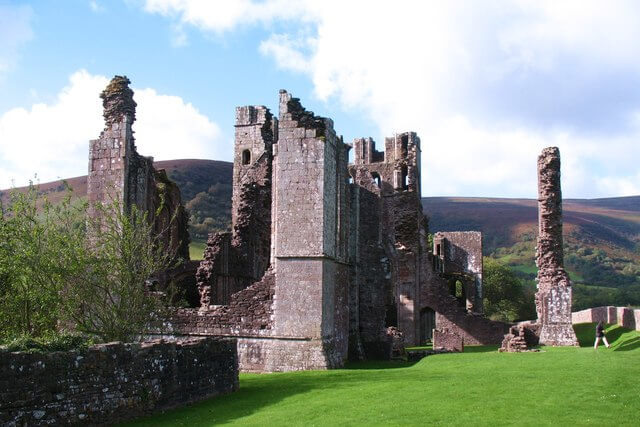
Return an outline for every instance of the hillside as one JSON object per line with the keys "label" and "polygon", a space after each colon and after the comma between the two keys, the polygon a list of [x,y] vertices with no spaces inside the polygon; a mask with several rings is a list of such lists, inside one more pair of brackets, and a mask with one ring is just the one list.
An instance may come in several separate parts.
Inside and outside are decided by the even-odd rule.
{"label": "hillside", "polygon": [[[158,169],[165,169],[169,177],[177,183],[181,190],[183,201],[190,213],[190,232],[194,240],[205,240],[207,235],[210,231],[227,229],[230,223],[231,209],[231,197],[232,163],[222,161],[195,159],[177,159],[179,160],[156,161],[153,165]],[[71,188],[73,198],[81,198],[86,196],[87,188],[87,175],[45,183],[38,183],[38,192],[46,197],[53,203],[60,201],[66,194],[64,182]],[[0,201],[5,201],[10,191],[6,190],[0,190]],[[22,191],[27,187],[20,187],[15,190]]]}
{"label": "hillside", "polygon": [[[579,309],[604,303],[621,305],[640,304],[640,196],[586,200],[582,199],[566,199],[563,204],[564,212],[565,264],[575,284],[574,307]],[[528,199],[468,198],[451,198],[437,197],[423,199],[424,210],[430,215],[430,231],[479,230],[484,234],[484,253],[511,266],[529,286],[533,286],[536,270],[534,262],[537,225],[537,201]]]}
{"label": "hillside", "polygon": [[[578,309],[600,305],[640,305],[640,196],[588,200],[582,199],[568,199],[564,200],[565,238],[565,263],[575,284],[574,307]],[[537,201],[530,199],[423,197],[423,206],[430,219],[430,231],[479,230],[483,232],[484,253],[509,265],[515,269],[528,286],[534,286],[535,269],[534,260],[537,223]],[[164,168],[181,189],[185,204],[190,213],[190,230],[193,241],[193,249],[203,250],[203,242],[209,232],[228,229],[230,221],[232,163],[209,160],[183,159],[155,162],[156,168]],[[65,187],[62,181],[39,184],[39,191],[55,202],[63,197]],[[86,193],[86,176],[67,179],[75,197],[84,197]],[[0,191],[0,198],[6,198],[8,191]]]}

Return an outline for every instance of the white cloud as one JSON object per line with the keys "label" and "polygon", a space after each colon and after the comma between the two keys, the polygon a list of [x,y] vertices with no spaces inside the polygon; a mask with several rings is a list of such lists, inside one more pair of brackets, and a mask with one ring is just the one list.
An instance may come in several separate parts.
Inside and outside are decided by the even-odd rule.
{"label": "white cloud", "polygon": [[91,0],[89,3],[90,9],[95,13],[101,13],[105,11],[106,10],[104,6],[97,1],[95,0]]}
{"label": "white cloud", "polygon": [[259,44],[260,53],[273,57],[276,66],[308,74],[319,99],[337,98],[345,108],[363,111],[377,123],[377,139],[397,131],[416,130],[421,135],[423,154],[423,191],[425,195],[464,195],[535,196],[535,157],[544,146],[559,145],[563,156],[564,193],[570,197],[614,196],[638,192],[637,164],[629,159],[640,159],[640,132],[634,112],[640,111],[640,3],[632,0],[609,1],[585,0],[456,1],[442,2],[406,1],[266,1],[210,2],[183,0],[147,0],[145,10],[170,17],[180,23],[218,34],[248,25],[286,23],[284,33],[280,28]]}
{"label": "white cloud", "polygon": [[[71,75],[67,86],[61,90],[55,101],[50,104],[33,104],[30,109],[14,108],[0,115],[0,188],[10,187],[13,183],[17,186],[25,185],[36,173],[41,182],[86,174],[89,139],[97,139],[104,126],[101,101],[98,96],[108,82],[107,77],[91,74],[83,69]],[[221,133],[217,124],[211,121],[193,106],[179,97],[159,94],[153,89],[139,89],[135,91],[134,98],[138,104],[137,117],[134,128],[138,150],[141,154],[154,156],[156,160],[183,158],[223,158],[228,155],[226,151],[227,143],[221,144]]]}
{"label": "white cloud", "polygon": [[7,71],[13,67],[18,56],[18,51],[21,46],[33,37],[30,22],[32,14],[31,8],[27,6],[13,6],[0,4],[0,78]]}

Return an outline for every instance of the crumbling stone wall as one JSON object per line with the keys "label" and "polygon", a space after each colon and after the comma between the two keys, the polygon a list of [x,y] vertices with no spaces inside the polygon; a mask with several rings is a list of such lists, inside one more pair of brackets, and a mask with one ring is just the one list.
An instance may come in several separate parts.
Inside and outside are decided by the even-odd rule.
{"label": "crumbling stone wall", "polygon": [[444,277],[451,281],[460,280],[463,285],[463,297],[465,301],[465,307],[467,311],[481,314],[483,310],[482,277],[483,267],[482,244],[482,233],[477,231],[463,231],[461,232],[439,232],[434,234],[434,248],[433,252],[434,268]]}
{"label": "crumbling stone wall", "polygon": [[[362,348],[365,357],[378,357],[389,352],[384,328],[395,325],[403,333],[406,345],[421,344],[421,337],[430,337],[433,332],[422,330],[433,325],[426,317],[435,315],[436,331],[442,342],[445,336],[457,336],[467,344],[499,344],[509,325],[482,318],[482,245],[480,232],[460,232],[435,235],[442,245],[442,253],[432,256],[427,245],[428,220],[422,211],[420,200],[420,139],[414,133],[408,132],[385,139],[384,153],[376,150],[374,141],[370,138],[354,139],[354,164],[349,167],[353,182],[352,224],[355,229],[352,233],[352,258],[354,283],[351,287],[351,310],[358,310],[358,315],[351,314],[352,352]],[[455,297],[450,295],[447,280],[458,277],[466,286],[467,304],[460,307]]]}
{"label": "crumbling stone wall", "polygon": [[[233,231],[210,236],[197,276],[201,299],[200,310],[179,309],[163,326],[165,333],[238,336],[240,367],[247,371],[282,371],[304,369],[323,369],[340,366],[346,358],[388,358],[403,345],[418,345],[425,325],[420,314],[428,310],[434,318],[441,341],[459,343],[446,346],[459,350],[466,344],[499,343],[507,329],[505,324],[489,321],[473,311],[481,311],[481,237],[479,232],[449,236],[459,250],[446,259],[454,273],[471,277],[469,311],[457,304],[427,247],[428,222],[420,202],[420,140],[413,131],[385,138],[384,152],[378,152],[371,137],[354,140],[354,165],[347,166],[349,147],[336,134],[331,120],[313,115],[286,91],[280,91],[279,120],[274,119],[265,107],[243,107],[236,109],[236,140],[234,170]],[[271,267],[259,283],[255,283],[264,265],[268,252]]]}
{"label": "crumbling stone wall", "polygon": [[232,222],[233,232],[232,245],[236,250],[243,269],[255,280],[260,279],[270,264],[271,234],[271,185],[272,163],[272,147],[277,138],[277,121],[266,106],[247,106],[236,108],[236,125],[232,206]]}
{"label": "crumbling stone wall", "polygon": [[200,338],[176,342],[154,342],[138,344],[113,343],[97,345],[85,351],[57,352],[42,354],[0,352],[0,425],[49,425],[113,423],[145,414],[185,404],[238,390],[238,361],[235,339]]}
{"label": "crumbling stone wall", "polygon": [[365,356],[371,358],[390,357],[390,342],[387,336],[387,327],[396,327],[401,331],[406,344],[415,344],[417,335],[416,305],[420,278],[418,266],[420,258],[426,255],[424,240],[426,233],[421,231],[425,220],[419,200],[419,174],[420,154],[419,139],[415,133],[407,132],[385,139],[385,153],[376,151],[372,138],[362,138],[354,140],[354,164],[349,166],[349,171],[354,183],[353,192],[352,219],[354,230],[351,238],[355,239],[352,256],[355,284],[352,288],[352,294],[357,293],[358,297],[351,297],[359,316],[352,316],[351,336],[358,335],[352,341],[360,340]]}
{"label": "crumbling stone wall", "polygon": [[209,236],[203,259],[196,274],[197,284],[201,297],[201,308],[206,311],[210,305],[230,304],[232,293],[240,291],[261,278],[270,264],[271,247],[272,161],[272,148],[277,136],[277,121],[265,106],[246,106],[236,108],[235,141],[232,204],[232,232],[213,234]]}
{"label": "crumbling stone wall", "polygon": [[540,343],[548,345],[579,345],[571,324],[571,307],[572,291],[570,279],[563,266],[562,207],[562,198],[560,180],[560,156],[558,147],[549,147],[544,149],[538,158],[538,197],[539,225],[536,255],[538,290],[536,294],[536,308],[538,316],[538,321],[542,326],[540,334]]}
{"label": "crumbling stone wall", "polygon": [[124,76],[115,76],[100,95],[103,101],[103,114],[105,121],[105,128],[98,139],[90,141],[89,154],[89,168],[87,182],[87,193],[89,205],[89,215],[93,218],[99,218],[101,214],[97,207],[98,203],[109,205],[115,203],[123,209],[128,209],[133,206],[148,214],[157,232],[161,234],[163,244],[178,258],[189,260],[188,246],[190,241],[187,227],[188,217],[181,202],[180,192],[177,186],[168,179],[164,171],[156,171],[153,166],[153,158],[139,155],[136,150],[132,127],[135,120],[135,109],[137,105],[133,99],[133,90],[129,88],[130,80]]}

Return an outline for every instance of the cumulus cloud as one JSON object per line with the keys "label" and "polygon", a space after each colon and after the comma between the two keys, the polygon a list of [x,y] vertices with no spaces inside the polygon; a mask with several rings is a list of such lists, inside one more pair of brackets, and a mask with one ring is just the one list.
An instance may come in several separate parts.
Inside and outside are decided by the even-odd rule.
{"label": "cumulus cloud", "polygon": [[[104,126],[101,101],[98,96],[108,82],[107,77],[91,74],[83,69],[71,75],[67,86],[62,89],[51,104],[33,104],[30,109],[14,108],[0,115],[0,188],[25,185],[36,173],[40,182],[87,174],[88,140],[97,138]],[[159,94],[152,88],[135,89],[134,98],[138,104],[137,117],[134,128],[138,150],[142,155],[152,155],[157,160],[181,158],[223,158],[228,155],[227,150],[218,148],[229,144],[221,144],[222,136],[218,125],[210,120],[189,103],[179,97]]]}
{"label": "cumulus cloud", "polygon": [[[637,1],[553,0],[423,2],[269,0],[261,2],[205,2],[186,0],[147,0],[146,10],[218,35],[246,25],[262,24],[273,33],[259,44],[260,53],[273,57],[276,66],[307,74],[319,99],[338,99],[345,109],[364,111],[379,127],[370,132],[378,137],[409,129],[418,131],[422,139],[423,191],[426,195],[468,195],[535,196],[535,157],[543,146],[558,145],[562,150],[565,195],[575,197],[639,194],[638,166],[628,159],[639,158],[637,114],[640,109],[640,5]],[[267,24],[287,23],[276,31]]]}
{"label": "cumulus cloud", "polygon": [[18,56],[19,48],[33,37],[30,23],[32,14],[31,8],[27,6],[16,6],[0,4],[0,77],[13,66]]}

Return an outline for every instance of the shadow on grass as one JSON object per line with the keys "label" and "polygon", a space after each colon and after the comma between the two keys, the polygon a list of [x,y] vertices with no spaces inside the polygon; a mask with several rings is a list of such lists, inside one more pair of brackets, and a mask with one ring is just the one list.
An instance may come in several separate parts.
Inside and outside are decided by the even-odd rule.
{"label": "shadow on grass", "polygon": [[479,345],[475,346],[465,346],[464,349],[464,353],[479,353],[496,352],[501,347],[498,345]]}
{"label": "shadow on grass", "polygon": [[[614,347],[614,351],[625,351],[634,350],[640,347],[640,337],[636,336],[635,337],[626,335],[633,331],[615,324],[607,324],[605,327],[605,335],[609,343]],[[585,323],[573,325],[581,347],[592,347],[594,344],[596,323]]]}
{"label": "shadow on grass", "polygon": [[129,426],[208,426],[227,423],[253,414],[267,407],[274,405],[287,398],[294,395],[325,387],[314,375],[297,375],[294,381],[290,375],[275,373],[277,374],[257,374],[241,375],[240,388],[232,393],[207,399],[190,405],[137,419],[122,425]]}
{"label": "shadow on grass", "polygon": [[640,337],[636,337],[624,342],[615,348],[614,347],[614,351],[628,351],[635,350],[639,348],[640,348]]}
{"label": "shadow on grass", "polygon": [[411,362],[399,360],[392,360],[388,361],[378,360],[367,360],[365,361],[347,362],[343,369],[350,370],[373,370],[390,369],[407,368],[412,366],[418,361],[411,361]]}
{"label": "shadow on grass", "polygon": [[[608,325],[605,331],[605,335],[610,344],[613,345],[620,339],[622,335],[630,331],[630,330],[617,325]],[[595,341],[595,333],[593,338]],[[622,344],[625,345],[627,344]]]}

